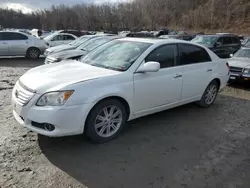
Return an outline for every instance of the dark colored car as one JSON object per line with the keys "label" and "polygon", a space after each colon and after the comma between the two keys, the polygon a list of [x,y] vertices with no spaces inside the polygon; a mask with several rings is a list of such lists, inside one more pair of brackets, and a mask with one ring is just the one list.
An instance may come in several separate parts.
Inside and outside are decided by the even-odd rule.
{"label": "dark colored car", "polygon": [[132,32],[126,35],[127,37],[131,37],[146,38],[154,38],[155,37],[154,34],[153,34],[149,32]]}
{"label": "dark colored car", "polygon": [[191,42],[197,43],[205,46],[211,49],[216,54],[221,58],[229,58],[231,53],[232,54],[233,54],[237,52],[241,47],[241,43],[239,37],[235,35],[229,34],[221,35],[197,35]]}
{"label": "dark colored car", "polygon": [[78,37],[85,35],[90,35],[91,33],[87,31],[73,30],[61,30],[60,33],[67,33],[72,34]]}
{"label": "dark colored car", "polygon": [[195,35],[183,34],[185,35],[163,35],[158,38],[167,39],[177,39],[181,40],[190,41],[195,38]]}

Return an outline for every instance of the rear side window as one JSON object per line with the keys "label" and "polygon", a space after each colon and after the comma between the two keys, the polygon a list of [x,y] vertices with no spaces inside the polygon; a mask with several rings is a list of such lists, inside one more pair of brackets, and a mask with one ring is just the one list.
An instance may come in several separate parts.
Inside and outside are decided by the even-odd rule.
{"label": "rear side window", "polygon": [[232,42],[233,44],[237,44],[241,43],[239,38],[235,37],[232,37]]}
{"label": "rear side window", "polygon": [[6,33],[2,33],[2,40],[27,40],[28,38],[28,37],[22,34],[18,33],[4,32]]}
{"label": "rear side window", "polygon": [[194,63],[210,62],[211,60],[211,59],[209,55],[205,49],[201,47],[188,44],[179,44],[178,46],[180,59],[179,60],[179,65],[196,64]]}
{"label": "rear side window", "polygon": [[232,44],[232,37],[223,37],[223,44]]}
{"label": "rear side window", "polygon": [[173,67],[175,65],[177,54],[177,45],[173,45],[175,44],[171,45],[167,45],[163,46],[157,48],[146,57],[145,62],[154,61],[159,62],[161,67],[162,68]]}
{"label": "rear side window", "polygon": [[64,35],[64,40],[75,40],[75,38],[73,36],[69,35]]}

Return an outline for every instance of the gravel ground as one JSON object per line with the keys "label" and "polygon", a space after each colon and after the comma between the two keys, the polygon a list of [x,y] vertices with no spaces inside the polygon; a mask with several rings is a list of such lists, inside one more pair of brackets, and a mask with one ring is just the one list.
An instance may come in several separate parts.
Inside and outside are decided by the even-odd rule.
{"label": "gravel ground", "polygon": [[38,135],[27,130],[16,123],[12,116],[11,103],[11,90],[16,80],[30,68],[42,64],[43,60],[31,61],[20,58],[16,59],[0,59],[0,106],[1,110],[0,123],[0,187],[31,188],[35,187],[54,188],[64,187],[113,188],[213,188],[227,188],[250,187],[250,118],[249,114],[250,104],[250,93],[247,86],[235,84],[226,88],[224,92],[219,95],[214,106],[208,109],[203,109],[191,104],[146,117],[130,122],[121,136],[117,139],[109,143],[96,146],[81,136],[58,138],[49,138]]}

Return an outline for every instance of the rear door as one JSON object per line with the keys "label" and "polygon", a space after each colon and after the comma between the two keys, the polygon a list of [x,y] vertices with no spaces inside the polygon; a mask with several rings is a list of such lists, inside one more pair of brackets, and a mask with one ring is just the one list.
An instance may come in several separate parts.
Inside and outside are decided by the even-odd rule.
{"label": "rear door", "polygon": [[5,32],[0,32],[0,56],[8,56],[9,54],[9,48],[8,41],[6,41],[3,34]]}
{"label": "rear door", "polygon": [[27,50],[29,47],[30,46],[28,37],[27,36],[20,33],[10,32],[6,32],[2,35],[4,35],[5,42],[8,43],[9,51],[9,55],[17,56],[20,55],[26,55]]}
{"label": "rear door", "polygon": [[213,65],[210,57],[206,50],[203,48],[195,45],[189,44],[180,44],[178,45],[179,55],[179,59],[178,66],[182,67],[183,79],[183,85],[181,98],[182,100],[186,100],[198,97],[198,96],[202,95],[206,88],[212,77]]}

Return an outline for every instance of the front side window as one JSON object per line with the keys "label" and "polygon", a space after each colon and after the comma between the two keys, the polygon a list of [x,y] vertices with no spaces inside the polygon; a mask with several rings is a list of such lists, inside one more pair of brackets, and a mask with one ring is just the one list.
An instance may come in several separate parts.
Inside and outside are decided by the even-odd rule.
{"label": "front side window", "polygon": [[188,44],[179,44],[178,46],[179,50],[179,54],[180,58],[179,61],[179,65],[196,64],[194,63],[210,62],[211,60],[211,59],[209,55],[205,49],[201,47]]}
{"label": "front side window", "polygon": [[100,67],[113,70],[122,71],[126,71],[137,59],[137,58],[152,44],[148,43],[129,41],[125,41],[115,40],[111,42],[101,46],[98,49],[91,52],[87,55],[86,56],[81,58],[80,61],[84,63],[89,64],[93,66]]}
{"label": "front side window", "polygon": [[167,45],[159,47],[152,52],[146,57],[145,62],[153,61],[161,63],[160,64],[161,68],[165,68],[174,66],[176,61],[177,51],[177,46],[173,44],[174,45]]}
{"label": "front side window", "polygon": [[61,35],[58,35],[54,36],[55,37],[51,40],[54,41],[62,41],[63,40],[63,36]]}

